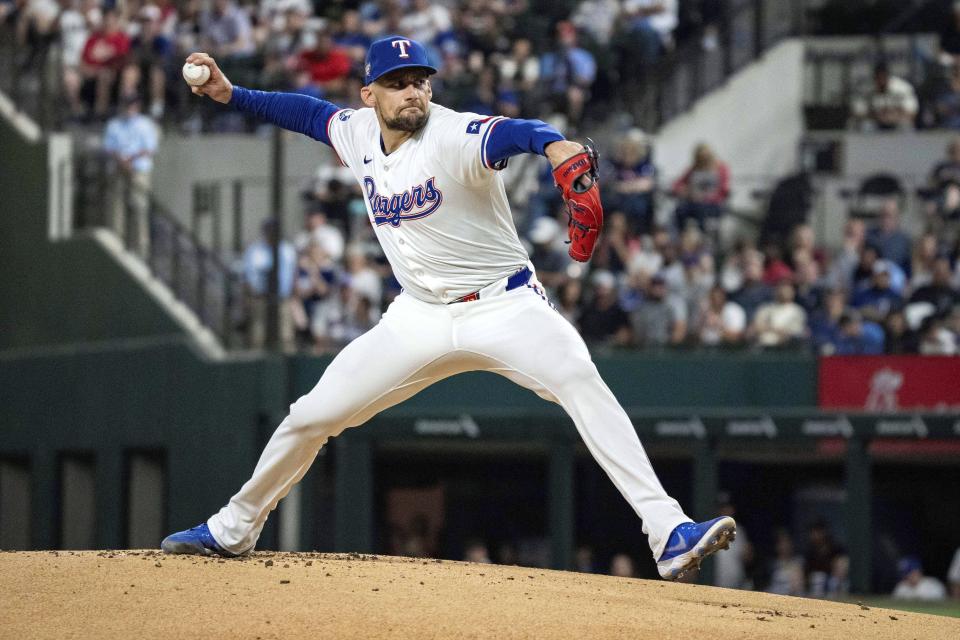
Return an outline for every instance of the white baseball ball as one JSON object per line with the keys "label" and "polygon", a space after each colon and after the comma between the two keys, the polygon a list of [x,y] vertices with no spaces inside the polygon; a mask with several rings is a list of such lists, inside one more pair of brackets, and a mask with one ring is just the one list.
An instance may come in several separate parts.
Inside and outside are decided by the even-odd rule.
{"label": "white baseball ball", "polygon": [[210,76],[210,70],[208,66],[204,65],[196,65],[192,63],[186,63],[182,69],[182,74],[185,81],[192,86],[201,86],[209,80]]}

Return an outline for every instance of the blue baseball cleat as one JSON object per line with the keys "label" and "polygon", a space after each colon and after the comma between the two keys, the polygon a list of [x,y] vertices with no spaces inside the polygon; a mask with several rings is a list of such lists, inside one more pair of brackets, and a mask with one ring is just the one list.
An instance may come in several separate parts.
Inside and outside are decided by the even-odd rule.
{"label": "blue baseball cleat", "polygon": [[733,518],[725,515],[702,523],[689,522],[678,525],[672,532],[662,555],[656,563],[660,576],[667,580],[678,580],[691,570],[698,568],[703,559],[721,549],[727,549],[736,536],[736,524]]}
{"label": "blue baseball cleat", "polygon": [[186,554],[210,556],[215,554],[225,557],[234,557],[238,555],[224,549],[213,537],[206,522],[190,529],[169,535],[161,542],[161,548],[164,553],[171,554]]}

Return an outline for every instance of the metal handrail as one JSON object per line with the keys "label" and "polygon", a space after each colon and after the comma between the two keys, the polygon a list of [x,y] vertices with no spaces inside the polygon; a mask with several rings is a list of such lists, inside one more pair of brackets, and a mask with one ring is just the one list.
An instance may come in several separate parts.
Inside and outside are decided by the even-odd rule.
{"label": "metal handrail", "polygon": [[[706,53],[701,46],[701,34],[697,34],[676,50],[666,55],[644,81],[643,99],[626,105],[639,125],[649,130],[655,130],[672,118],[686,111],[699,99],[722,84],[736,72],[762,55],[765,51],[784,38],[804,32],[802,7],[792,6],[785,24],[776,29],[769,24],[768,12],[782,6],[782,0],[742,0],[728,3],[719,27],[718,50]],[[748,37],[744,42],[743,35],[746,30]]]}
{"label": "metal handrail", "polygon": [[[82,156],[77,162],[76,219],[80,228],[110,226],[103,214],[112,204],[112,189],[122,188],[122,203],[126,220],[123,244],[128,251],[139,254],[150,268],[152,275],[165,284],[176,298],[190,308],[202,323],[217,335],[226,347],[238,346],[239,326],[245,317],[245,303],[242,278],[211,249],[204,246],[198,237],[181,223],[152,193],[128,182],[119,184],[110,171],[110,162],[102,153],[94,152]],[[140,246],[136,231],[134,198],[141,198],[146,204],[145,214],[149,241],[146,248]]]}

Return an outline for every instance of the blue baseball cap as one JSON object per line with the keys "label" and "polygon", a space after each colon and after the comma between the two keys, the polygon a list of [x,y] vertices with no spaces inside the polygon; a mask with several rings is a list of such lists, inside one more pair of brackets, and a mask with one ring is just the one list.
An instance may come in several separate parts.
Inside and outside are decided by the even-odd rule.
{"label": "blue baseball cap", "polygon": [[392,35],[375,41],[371,44],[366,57],[364,83],[368,85],[388,73],[397,69],[413,67],[425,68],[432,74],[438,71],[429,62],[426,50],[419,42],[397,35]]}

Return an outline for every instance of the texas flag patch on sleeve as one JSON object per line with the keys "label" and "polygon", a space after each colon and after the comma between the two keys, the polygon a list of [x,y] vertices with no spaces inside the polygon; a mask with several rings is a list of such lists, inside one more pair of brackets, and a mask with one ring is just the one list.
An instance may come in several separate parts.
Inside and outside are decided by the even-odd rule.
{"label": "texas flag patch on sleeve", "polygon": [[468,124],[466,128],[466,134],[479,134],[482,125],[492,119],[495,116],[490,116],[485,118],[471,121]]}

